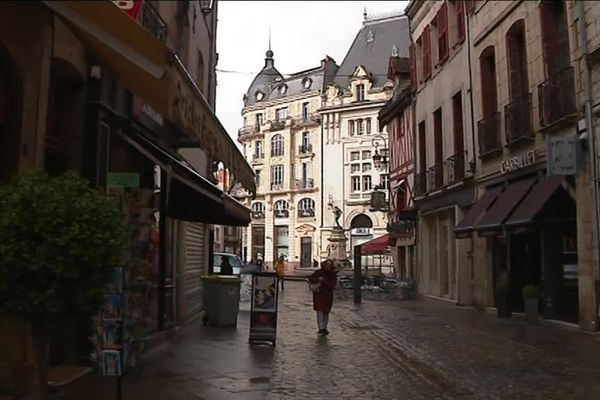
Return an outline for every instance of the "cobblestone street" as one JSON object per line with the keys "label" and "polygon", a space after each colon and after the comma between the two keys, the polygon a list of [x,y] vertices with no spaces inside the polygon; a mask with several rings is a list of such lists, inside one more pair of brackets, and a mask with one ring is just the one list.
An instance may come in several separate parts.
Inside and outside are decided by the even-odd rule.
{"label": "cobblestone street", "polygon": [[[356,311],[350,299],[338,299],[334,305],[328,337],[317,337],[310,293],[303,282],[288,282],[280,303],[277,347],[249,346],[247,342],[249,313],[243,303],[237,330],[203,327],[199,321],[182,330],[175,341],[153,352],[138,371],[124,379],[124,399],[200,399],[511,399],[596,399],[600,397],[600,337],[565,328],[527,325],[520,319],[500,320],[493,315],[434,300],[400,301],[367,301]],[[114,390],[113,382],[106,378],[89,377],[60,398],[69,399],[110,399]]]}

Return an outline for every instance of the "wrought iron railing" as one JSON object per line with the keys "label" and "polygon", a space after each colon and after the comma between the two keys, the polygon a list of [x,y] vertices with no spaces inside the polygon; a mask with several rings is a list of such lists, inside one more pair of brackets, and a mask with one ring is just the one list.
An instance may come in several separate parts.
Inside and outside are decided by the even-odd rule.
{"label": "wrought iron railing", "polygon": [[444,181],[445,185],[450,185],[462,181],[465,177],[465,164],[466,152],[462,152],[453,155],[447,159],[444,163]]}
{"label": "wrought iron railing", "polygon": [[305,209],[299,209],[298,212],[298,217],[301,218],[305,218],[314,217],[315,215],[315,210],[312,208],[309,208]]}
{"label": "wrought iron railing", "polygon": [[139,19],[140,24],[148,31],[154,35],[157,39],[164,43],[167,39],[168,33],[168,27],[165,21],[161,17],[155,8],[148,2],[143,2],[140,14]]}
{"label": "wrought iron railing", "polygon": [[271,125],[270,129],[273,131],[277,130],[281,130],[284,129],[285,125],[285,120],[273,120],[275,121],[271,121]]}
{"label": "wrought iron railing", "polygon": [[426,171],[420,171],[415,174],[415,180],[414,185],[415,193],[421,195],[426,193],[427,191],[427,175]]}
{"label": "wrought iron railing", "polygon": [[281,209],[277,210],[274,210],[274,217],[277,218],[288,218],[289,216],[289,210],[285,209]]}
{"label": "wrought iron railing", "polygon": [[314,188],[314,179],[312,178],[309,178],[305,179],[295,179],[294,184],[295,189],[310,189]]}
{"label": "wrought iron railing", "polygon": [[240,128],[238,131],[238,137],[239,137],[257,132],[255,126],[247,126]]}
{"label": "wrought iron railing", "polygon": [[546,127],[568,116],[574,115],[576,111],[574,80],[574,71],[573,67],[567,67],[550,76],[538,86],[540,126]]}
{"label": "wrought iron railing", "polygon": [[265,214],[264,211],[252,211],[251,214],[252,218],[255,219],[263,219],[265,218]]}
{"label": "wrought iron railing", "polygon": [[301,155],[308,155],[312,154],[313,149],[312,144],[308,144],[306,145],[302,145],[298,147],[298,154]]}
{"label": "wrought iron railing", "polygon": [[506,143],[509,144],[524,140],[531,140],[534,136],[531,120],[531,94],[527,92],[524,96],[514,99],[506,105],[504,109],[505,125],[505,131]]}
{"label": "wrought iron railing", "polygon": [[443,180],[443,163],[438,163],[428,169],[427,171],[428,179],[427,177],[428,187],[427,187],[428,191],[433,191],[442,188],[444,183]]}
{"label": "wrought iron railing", "polygon": [[258,162],[263,161],[265,156],[264,153],[260,153],[258,154],[254,153],[252,158],[254,162]]}
{"label": "wrought iron railing", "polygon": [[501,151],[500,132],[500,112],[496,112],[477,122],[479,146],[479,155],[484,156],[499,150]]}
{"label": "wrought iron railing", "polygon": [[271,190],[275,191],[278,190],[283,190],[283,184],[277,183],[278,184],[271,183]]}

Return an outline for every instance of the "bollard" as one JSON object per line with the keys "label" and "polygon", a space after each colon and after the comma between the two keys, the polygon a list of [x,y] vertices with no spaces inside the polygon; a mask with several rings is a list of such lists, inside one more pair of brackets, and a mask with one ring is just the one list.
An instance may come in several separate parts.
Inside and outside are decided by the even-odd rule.
{"label": "bollard", "polygon": [[361,283],[362,279],[361,274],[361,249],[359,244],[354,247],[354,283],[353,288],[354,286],[354,305],[361,305]]}

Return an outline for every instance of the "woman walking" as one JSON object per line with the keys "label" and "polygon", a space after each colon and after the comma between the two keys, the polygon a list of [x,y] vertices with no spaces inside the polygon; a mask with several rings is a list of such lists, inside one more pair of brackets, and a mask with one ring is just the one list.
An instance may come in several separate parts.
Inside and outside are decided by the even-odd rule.
{"label": "woman walking", "polygon": [[333,301],[333,293],[336,283],[336,274],[334,264],[332,260],[328,259],[321,263],[321,268],[313,273],[308,279],[311,289],[313,292],[313,308],[317,313],[318,334],[319,336],[330,334],[327,328],[328,324],[329,314],[330,313]]}

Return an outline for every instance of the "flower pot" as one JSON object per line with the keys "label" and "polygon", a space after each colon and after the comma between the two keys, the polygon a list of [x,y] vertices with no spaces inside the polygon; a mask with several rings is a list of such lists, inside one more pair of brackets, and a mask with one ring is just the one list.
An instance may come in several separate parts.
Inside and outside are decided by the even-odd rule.
{"label": "flower pot", "polygon": [[527,322],[534,324],[538,322],[539,303],[539,299],[536,297],[529,297],[524,299],[525,305],[525,314]]}

